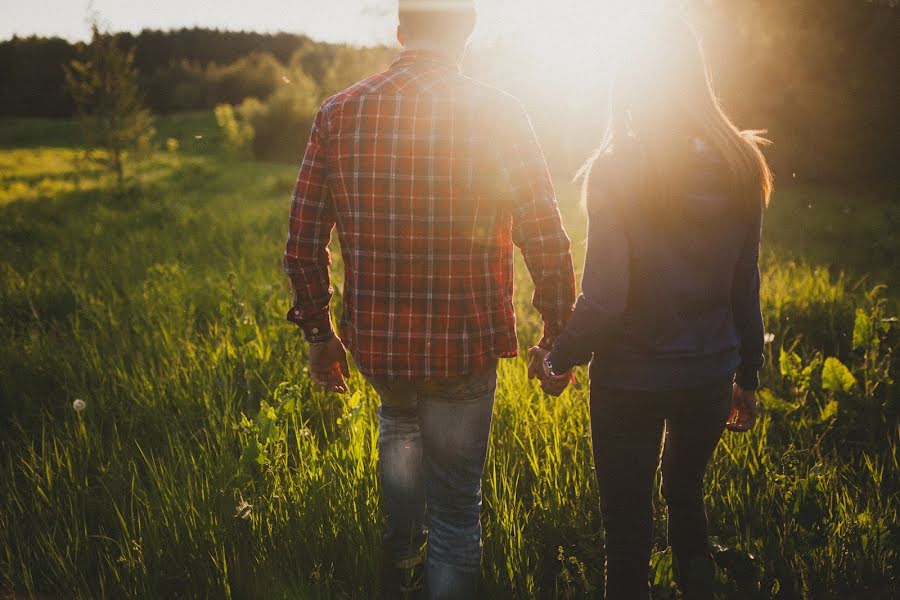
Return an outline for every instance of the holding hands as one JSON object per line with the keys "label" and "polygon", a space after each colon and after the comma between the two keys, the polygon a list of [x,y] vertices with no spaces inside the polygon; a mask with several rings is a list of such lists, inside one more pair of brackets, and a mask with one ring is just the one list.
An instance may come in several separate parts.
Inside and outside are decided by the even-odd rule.
{"label": "holding hands", "polygon": [[529,357],[528,377],[531,379],[538,378],[541,382],[541,386],[544,392],[553,397],[559,397],[570,383],[574,383],[574,373],[570,370],[561,374],[554,374],[549,363],[546,359],[550,352],[550,350],[536,346],[530,349],[528,353]]}

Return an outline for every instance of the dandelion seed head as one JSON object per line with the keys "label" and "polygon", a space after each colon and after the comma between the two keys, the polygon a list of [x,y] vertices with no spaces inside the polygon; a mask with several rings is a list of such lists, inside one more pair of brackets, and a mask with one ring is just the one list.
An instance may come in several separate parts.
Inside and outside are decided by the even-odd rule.
{"label": "dandelion seed head", "polygon": [[77,412],[81,412],[85,410],[86,406],[86,402],[81,399],[75,399],[72,404],[73,409]]}
{"label": "dandelion seed head", "polygon": [[770,344],[774,342],[775,338],[775,335],[771,333],[766,333],[764,337],[764,341],[766,344]]}

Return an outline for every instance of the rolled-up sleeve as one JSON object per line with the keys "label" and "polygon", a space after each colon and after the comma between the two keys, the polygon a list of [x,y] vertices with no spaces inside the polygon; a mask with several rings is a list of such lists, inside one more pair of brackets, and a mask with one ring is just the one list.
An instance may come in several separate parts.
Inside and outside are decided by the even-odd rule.
{"label": "rolled-up sleeve", "polygon": [[329,305],[333,292],[330,282],[330,253],[328,249],[335,220],[333,208],[327,185],[327,121],[323,109],[316,117],[294,189],[290,211],[289,232],[284,258],[284,268],[289,277],[293,293],[293,305],[287,319],[299,325],[316,322],[330,325]]}
{"label": "rolled-up sleeve", "polygon": [[503,161],[512,199],[512,241],[521,251],[535,287],[532,303],[542,316],[545,338],[552,339],[559,335],[572,313],[575,296],[575,278],[570,249],[571,244],[563,226],[553,185],[541,148],[527,114],[520,108],[509,128],[510,138]]}

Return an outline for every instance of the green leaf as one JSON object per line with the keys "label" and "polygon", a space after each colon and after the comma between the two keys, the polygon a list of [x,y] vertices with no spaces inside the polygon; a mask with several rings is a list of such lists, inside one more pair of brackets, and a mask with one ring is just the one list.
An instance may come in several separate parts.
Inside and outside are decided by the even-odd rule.
{"label": "green leaf", "polygon": [[251,439],[247,446],[246,446],[242,452],[241,457],[242,462],[249,465],[255,463],[261,466],[265,465],[265,457],[263,453],[263,446],[257,439]]}
{"label": "green leaf", "polygon": [[802,362],[800,357],[794,351],[782,351],[780,357],[780,371],[782,376],[790,380],[797,380],[802,370]]}
{"label": "green leaf", "polygon": [[856,349],[866,348],[870,345],[874,335],[873,324],[867,313],[859,307],[856,311],[853,335],[853,348]]}
{"label": "green leaf", "polygon": [[837,400],[832,400],[826,404],[826,405],[820,412],[820,420],[824,422],[829,420],[837,415],[839,407],[839,404]]}
{"label": "green leaf", "polygon": [[783,414],[787,414],[796,410],[799,406],[796,404],[786,401],[775,396],[771,391],[763,389],[759,391],[757,395],[761,404],[766,408],[766,410]]}
{"label": "green leaf", "polygon": [[822,374],[822,385],[823,389],[836,393],[840,393],[849,394],[855,389],[857,382],[855,378],[848,368],[838,359],[834,357],[828,357],[824,363]]}

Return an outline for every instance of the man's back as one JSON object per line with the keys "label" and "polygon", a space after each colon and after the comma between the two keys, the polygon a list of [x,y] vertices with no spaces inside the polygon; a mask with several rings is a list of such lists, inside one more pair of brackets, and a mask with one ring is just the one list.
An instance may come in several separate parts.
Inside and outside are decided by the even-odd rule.
{"label": "man's back", "polygon": [[327,100],[317,118],[296,189],[285,263],[294,285],[296,305],[289,318],[307,323],[328,311],[327,256],[322,252],[336,223],[345,265],[341,334],[363,374],[405,378],[455,377],[486,365],[498,357],[515,356],[517,348],[512,293],[512,242],[521,247],[537,287],[535,302],[547,322],[547,333],[554,336],[571,310],[575,290],[567,237],[562,229],[549,175],[525,112],[514,98],[462,75],[452,59],[421,51],[404,53],[390,70],[368,79]]}

